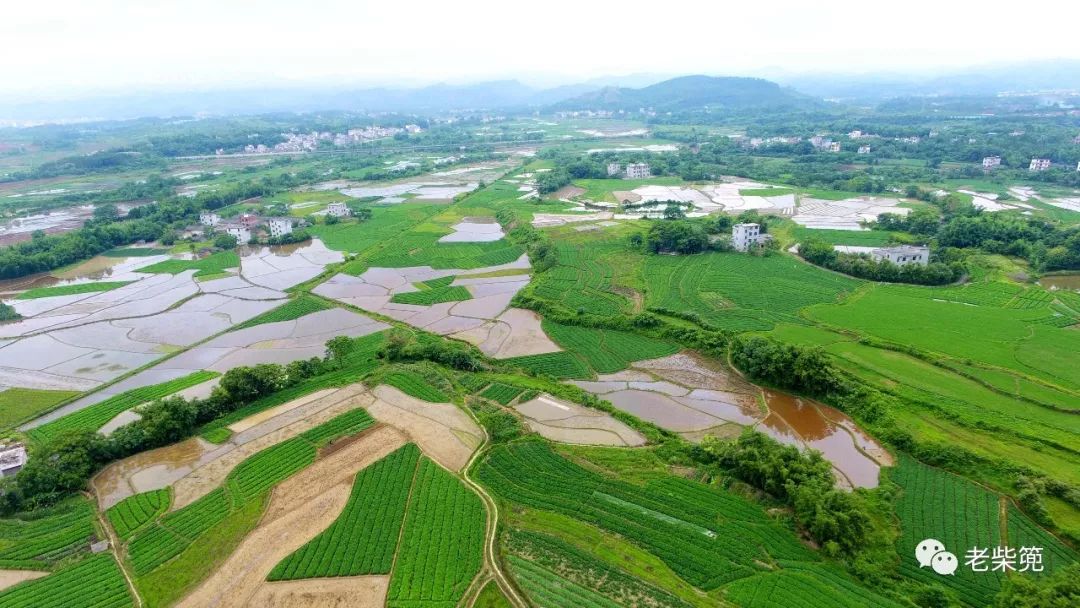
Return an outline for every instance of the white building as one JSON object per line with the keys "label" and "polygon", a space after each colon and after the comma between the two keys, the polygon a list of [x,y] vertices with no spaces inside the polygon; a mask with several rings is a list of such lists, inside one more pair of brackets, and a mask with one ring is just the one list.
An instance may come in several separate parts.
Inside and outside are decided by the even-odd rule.
{"label": "white building", "polygon": [[771,235],[765,234],[761,232],[760,224],[755,223],[742,223],[733,225],[732,232],[732,245],[735,250],[743,252],[748,251],[752,246],[759,245],[771,239]]}
{"label": "white building", "polygon": [[841,149],[840,143],[838,142],[830,142],[827,148],[829,152],[839,152]]}
{"label": "white building", "polygon": [[990,170],[1001,165],[1001,156],[990,156],[982,158],[982,165],[985,170]]}
{"label": "white building", "polygon": [[871,146],[867,145],[863,145],[858,148],[857,153],[860,154],[870,154],[871,152]]}
{"label": "white building", "polygon": [[276,217],[274,218],[268,218],[267,223],[271,237],[279,237],[283,235],[292,233],[293,229],[292,218]]}
{"label": "white building", "polygon": [[223,228],[226,233],[236,238],[238,243],[242,244],[247,243],[251,240],[251,233],[250,229],[243,225],[238,223],[230,223],[226,224],[221,224],[220,228]]}
{"label": "white building", "polygon": [[1035,172],[1047,170],[1051,167],[1051,160],[1043,158],[1033,158],[1030,163],[1029,167],[1029,171]]}
{"label": "white building", "polygon": [[351,215],[351,211],[345,202],[332,202],[326,208],[326,213],[328,216],[347,217]]}
{"label": "white building", "polygon": [[609,163],[607,166],[607,175],[610,177],[619,175],[622,171],[622,167],[620,163]]}
{"label": "white building", "polygon": [[200,211],[200,223],[207,226],[217,226],[221,221],[221,217],[217,213],[210,211]]}
{"label": "white building", "polygon": [[643,179],[651,177],[650,165],[647,163],[630,163],[626,165],[625,176],[628,179]]}
{"label": "white building", "polygon": [[887,260],[897,265],[904,266],[902,265],[915,264],[926,266],[929,262],[929,247],[925,246],[913,246],[905,245],[895,247],[879,248],[871,251],[871,257],[876,261]]}
{"label": "white building", "polygon": [[14,475],[20,471],[26,463],[28,458],[26,448],[21,444],[15,444],[8,446],[0,446],[0,477],[6,477]]}

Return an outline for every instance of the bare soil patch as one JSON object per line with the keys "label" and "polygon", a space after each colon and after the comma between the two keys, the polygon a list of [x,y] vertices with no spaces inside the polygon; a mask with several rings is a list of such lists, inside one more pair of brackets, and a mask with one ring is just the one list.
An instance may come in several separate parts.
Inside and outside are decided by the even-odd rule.
{"label": "bare soil patch", "polygon": [[355,577],[326,578],[268,583],[263,584],[252,598],[250,605],[268,608],[380,608],[384,605],[389,583],[389,576],[359,576]]}
{"label": "bare soil patch", "polygon": [[413,398],[390,386],[380,385],[373,390],[377,400],[366,408],[375,419],[399,428],[421,447],[424,453],[451,470],[459,471],[464,467],[472,453],[481,443],[482,432],[468,415],[451,403],[430,403]]}
{"label": "bare soil patch", "polygon": [[23,570],[0,570],[0,590],[8,588],[22,582],[47,576],[50,572],[43,571]]}

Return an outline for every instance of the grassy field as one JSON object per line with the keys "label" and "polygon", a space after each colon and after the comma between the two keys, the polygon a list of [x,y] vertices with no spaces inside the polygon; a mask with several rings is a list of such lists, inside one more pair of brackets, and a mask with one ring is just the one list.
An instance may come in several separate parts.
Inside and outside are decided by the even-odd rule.
{"label": "grassy field", "polygon": [[892,232],[877,230],[858,231],[854,230],[812,229],[796,225],[793,229],[792,234],[797,241],[802,242],[812,238],[824,241],[834,245],[863,246],[875,247],[887,245],[892,237]]}
{"label": "grassy field", "polygon": [[606,329],[595,329],[582,327],[561,325],[544,320],[542,324],[545,333],[567,351],[581,358],[592,368],[600,373],[610,373],[627,368],[632,361],[662,357],[676,352],[680,349],[676,344],[640,336],[636,334]]}
{"label": "grassy field", "polygon": [[234,251],[221,251],[197,260],[168,260],[142,268],[139,272],[176,274],[195,269],[195,277],[221,274],[230,268],[239,268],[240,264],[239,256]]}
{"label": "grassy field", "polygon": [[133,281],[117,281],[109,282],[101,281],[103,282],[79,283],[58,286],[29,289],[18,295],[17,299],[24,300],[58,296],[75,295],[108,291],[130,284]]}
{"label": "grassy field", "polygon": [[279,322],[293,320],[314,313],[334,307],[324,300],[307,294],[302,294],[290,300],[281,306],[251,319],[234,327],[233,329],[241,329],[267,323]]}
{"label": "grassy field", "polygon": [[59,404],[78,395],[79,391],[67,391],[32,389],[13,387],[0,392],[0,429],[8,429],[37,415],[53,408]]}

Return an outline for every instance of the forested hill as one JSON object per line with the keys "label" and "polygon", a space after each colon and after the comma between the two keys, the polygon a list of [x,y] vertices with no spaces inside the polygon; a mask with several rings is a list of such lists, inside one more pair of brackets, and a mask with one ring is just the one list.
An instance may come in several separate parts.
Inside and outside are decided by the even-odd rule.
{"label": "forested hill", "polygon": [[824,102],[764,79],[737,77],[715,77],[696,75],[675,78],[642,88],[607,87],[557,103],[554,109],[567,110],[619,110],[636,111],[641,108],[651,108],[657,111],[683,111],[703,108],[740,110],[745,109],[811,109],[824,106]]}

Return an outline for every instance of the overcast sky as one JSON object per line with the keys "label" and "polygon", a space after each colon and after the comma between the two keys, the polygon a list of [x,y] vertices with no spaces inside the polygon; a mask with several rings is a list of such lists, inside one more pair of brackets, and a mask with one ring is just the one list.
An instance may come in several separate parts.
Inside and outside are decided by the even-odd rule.
{"label": "overcast sky", "polygon": [[863,0],[767,0],[747,3],[686,0],[599,2],[584,0],[486,0],[374,2],[359,0],[7,0],[0,9],[0,94],[37,96],[139,88],[274,85],[291,82],[390,83],[462,82],[515,76],[534,84],[646,72],[672,74],[748,74],[759,70],[824,71],[921,70],[1048,58],[1080,58],[1076,28],[1080,18],[1080,5],[1073,0],[1002,4],[953,0],[906,0],[888,3]]}

